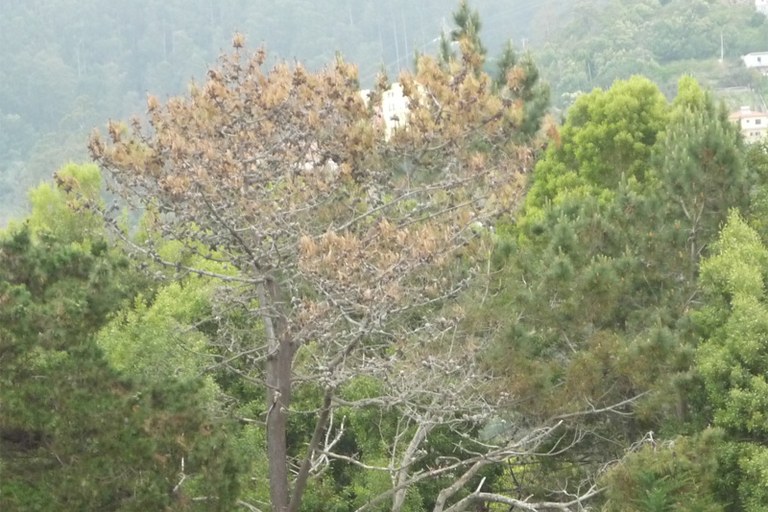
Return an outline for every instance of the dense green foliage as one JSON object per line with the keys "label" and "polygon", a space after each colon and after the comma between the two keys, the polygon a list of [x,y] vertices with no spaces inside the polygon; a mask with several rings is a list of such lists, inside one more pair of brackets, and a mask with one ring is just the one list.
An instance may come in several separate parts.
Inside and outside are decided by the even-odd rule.
{"label": "dense green foliage", "polygon": [[701,265],[701,284],[705,299],[705,306],[696,316],[705,340],[698,349],[696,362],[706,390],[713,416],[713,423],[725,431],[729,444],[725,448],[724,463],[731,474],[729,497],[748,511],[761,510],[768,499],[765,487],[766,463],[768,452],[765,442],[768,426],[768,383],[766,377],[768,349],[765,342],[768,325],[768,312],[765,301],[765,279],[768,268],[768,251],[756,232],[735,213],[730,215],[711,256]]}
{"label": "dense green foliage", "polygon": [[[14,226],[0,236],[0,369],[0,402],[3,413],[0,419],[0,501],[4,510],[187,510],[186,487],[192,486],[200,492],[210,492],[215,503],[205,505],[204,510],[225,509],[234,497],[231,473],[235,468],[227,459],[227,449],[221,446],[222,432],[201,401],[198,382],[178,380],[168,373],[149,381],[122,374],[109,365],[96,342],[96,333],[121,306],[141,288],[150,291],[125,257],[110,249],[95,219],[82,208],[99,195],[99,180],[97,168],[69,166],[56,175],[74,189],[69,191],[44,185],[32,192],[34,211],[25,224]],[[189,476],[190,484],[176,487],[183,475]]]}
{"label": "dense green foliage", "polygon": [[[697,341],[689,314],[700,304],[698,276],[701,257],[708,254],[730,207],[746,212],[755,177],[743,164],[743,149],[736,130],[708,95],[690,77],[680,81],[678,97],[669,104],[652,82],[636,76],[605,91],[597,90],[579,98],[570,111],[557,142],[551,145],[536,166],[530,190],[516,224],[499,234],[497,292],[489,311],[482,313],[484,329],[497,324],[498,346],[489,363],[509,377],[509,386],[520,399],[518,407],[528,418],[602,407],[638,396],[634,415],[597,423],[576,421],[569,428],[585,439],[551,470],[550,478],[565,478],[578,460],[582,469],[618,457],[648,430],[669,435],[695,430],[708,421],[694,357]],[[642,485],[658,489],[667,469],[630,478],[656,478]],[[678,509],[672,496],[666,508],[636,508],[640,510]],[[674,492],[695,495],[698,488],[687,486]],[[676,474],[679,479],[694,477]]]}

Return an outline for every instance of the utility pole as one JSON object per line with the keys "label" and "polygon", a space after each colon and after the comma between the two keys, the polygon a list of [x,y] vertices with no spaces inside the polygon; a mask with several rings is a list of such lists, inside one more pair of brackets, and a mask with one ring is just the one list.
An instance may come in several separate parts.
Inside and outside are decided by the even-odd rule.
{"label": "utility pole", "polygon": [[720,47],[721,49],[719,62],[722,64],[724,60],[724,46],[723,31],[721,27],[720,36]]}
{"label": "utility pole", "polygon": [[408,35],[406,22],[404,14],[404,12],[401,8],[401,20],[403,24],[404,43],[405,49],[405,58],[407,59],[411,59],[408,46]]}
{"label": "utility pole", "polygon": [[400,58],[399,45],[397,25],[397,20],[393,16],[393,26],[394,38],[396,54],[396,73],[399,73],[400,67]]}

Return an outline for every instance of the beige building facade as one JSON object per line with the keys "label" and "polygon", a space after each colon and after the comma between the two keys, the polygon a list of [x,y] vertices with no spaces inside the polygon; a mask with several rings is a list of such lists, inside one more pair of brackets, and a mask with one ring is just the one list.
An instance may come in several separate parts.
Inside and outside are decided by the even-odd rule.
{"label": "beige building facade", "polygon": [[739,110],[729,115],[729,119],[733,122],[738,125],[743,135],[745,142],[752,143],[764,140],[768,132],[768,112],[757,112],[752,110],[747,106],[742,106]]}

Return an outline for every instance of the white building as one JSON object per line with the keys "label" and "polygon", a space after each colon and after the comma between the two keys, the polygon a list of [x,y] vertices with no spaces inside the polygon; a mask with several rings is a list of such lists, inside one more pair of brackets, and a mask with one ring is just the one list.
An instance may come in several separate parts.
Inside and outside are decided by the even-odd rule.
{"label": "white building", "polygon": [[[389,140],[397,129],[407,126],[410,110],[410,98],[404,94],[403,86],[398,82],[395,82],[386,90],[382,94],[380,104],[374,106],[375,117],[374,121],[378,127],[383,125],[385,132],[385,140]],[[359,91],[360,96],[368,107],[371,98],[372,92],[367,89]],[[416,84],[417,92],[423,95],[425,91],[421,84]]]}
{"label": "white building", "polygon": [[768,52],[752,52],[741,57],[741,59],[744,63],[747,68],[757,70],[764,74],[768,74]]}
{"label": "white building", "polygon": [[406,125],[409,113],[409,98],[404,95],[402,86],[399,82],[394,82],[389,89],[383,92],[381,108],[385,126],[385,136],[388,141],[395,130]]}
{"label": "white building", "polygon": [[746,142],[750,143],[757,142],[764,139],[768,133],[768,112],[757,112],[753,111],[747,106],[742,106],[740,110],[729,115],[729,119],[736,124],[738,124]]}

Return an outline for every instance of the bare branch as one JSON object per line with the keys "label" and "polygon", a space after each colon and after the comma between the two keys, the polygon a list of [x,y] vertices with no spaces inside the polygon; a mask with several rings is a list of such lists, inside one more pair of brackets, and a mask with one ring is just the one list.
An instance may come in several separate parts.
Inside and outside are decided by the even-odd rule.
{"label": "bare branch", "polygon": [[469,505],[476,502],[491,503],[499,503],[507,505],[532,512],[536,512],[550,510],[559,510],[564,512],[568,512],[572,511],[572,507],[578,506],[581,510],[583,507],[583,503],[599,494],[603,489],[592,487],[584,494],[576,498],[566,502],[561,503],[557,502],[529,502],[494,493],[475,492],[464,498],[449,508],[444,512],[461,512],[466,510]]}

